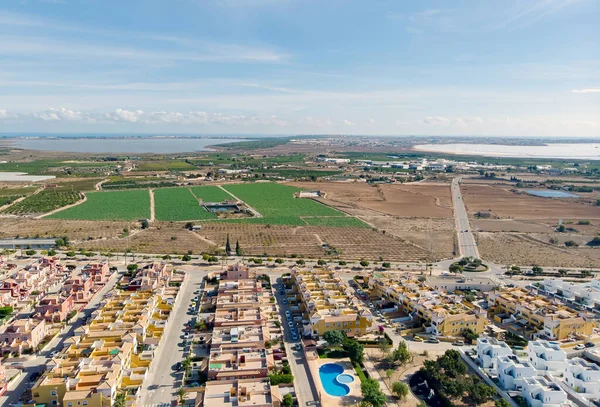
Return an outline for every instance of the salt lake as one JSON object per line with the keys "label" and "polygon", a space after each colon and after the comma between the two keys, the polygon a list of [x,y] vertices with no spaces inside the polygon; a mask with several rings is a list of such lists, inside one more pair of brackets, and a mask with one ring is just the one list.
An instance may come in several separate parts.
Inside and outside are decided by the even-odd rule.
{"label": "salt lake", "polygon": [[574,159],[595,160],[600,160],[600,143],[555,143],[538,146],[504,145],[490,144],[477,144],[458,143],[454,144],[431,144],[417,145],[413,147],[414,150],[459,155],[470,155],[494,157],[538,158]]}

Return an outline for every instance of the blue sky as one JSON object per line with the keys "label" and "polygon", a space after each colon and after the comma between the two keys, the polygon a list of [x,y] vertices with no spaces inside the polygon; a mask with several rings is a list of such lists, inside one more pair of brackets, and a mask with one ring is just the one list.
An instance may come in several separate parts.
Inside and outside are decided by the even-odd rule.
{"label": "blue sky", "polygon": [[0,0],[0,132],[268,133],[273,134],[323,133],[404,135],[413,134],[450,134],[514,136],[600,136],[600,0],[405,1],[397,0],[38,0]]}

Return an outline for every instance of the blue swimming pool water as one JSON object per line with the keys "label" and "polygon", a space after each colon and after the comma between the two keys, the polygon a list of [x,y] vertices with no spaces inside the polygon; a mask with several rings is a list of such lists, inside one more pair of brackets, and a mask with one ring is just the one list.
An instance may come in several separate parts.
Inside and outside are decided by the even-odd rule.
{"label": "blue swimming pool water", "polygon": [[578,195],[563,191],[553,190],[527,190],[526,192],[529,194],[536,196],[542,197],[561,198],[579,198],[579,196]]}
{"label": "blue swimming pool water", "polygon": [[321,366],[319,370],[319,374],[321,382],[325,390],[329,395],[336,396],[345,396],[350,392],[350,388],[346,385],[342,383],[338,382],[337,377],[343,373],[344,369],[341,365],[334,363],[329,363]]}
{"label": "blue swimming pool water", "polygon": [[348,374],[341,374],[336,378],[339,383],[347,383],[345,384],[351,383],[354,381],[354,377]]}

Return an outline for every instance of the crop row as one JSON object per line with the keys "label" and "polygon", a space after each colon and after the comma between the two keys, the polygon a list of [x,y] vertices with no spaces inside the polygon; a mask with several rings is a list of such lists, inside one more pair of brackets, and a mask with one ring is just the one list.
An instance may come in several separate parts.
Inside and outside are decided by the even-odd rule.
{"label": "crop row", "polygon": [[72,204],[80,200],[82,196],[77,192],[64,192],[45,191],[31,195],[25,199],[4,210],[4,213],[18,214],[21,215],[46,213],[64,206]]}
{"label": "crop row", "polygon": [[68,209],[56,213],[47,217],[53,219],[71,219],[100,220],[135,220],[145,218],[150,218],[150,199],[148,190],[128,190],[126,191],[92,192],[86,194],[86,202]]}

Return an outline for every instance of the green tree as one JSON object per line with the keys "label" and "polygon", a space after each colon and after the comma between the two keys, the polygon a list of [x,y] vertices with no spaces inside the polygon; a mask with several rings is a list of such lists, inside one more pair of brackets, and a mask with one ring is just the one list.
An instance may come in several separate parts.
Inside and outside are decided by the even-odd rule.
{"label": "green tree", "polygon": [[385,372],[387,378],[389,381],[392,377],[394,373],[394,370],[392,369],[387,369]]}
{"label": "green tree", "polygon": [[66,246],[65,242],[63,238],[59,238],[55,240],[55,245],[60,248],[61,247]]}
{"label": "green tree", "polygon": [[394,363],[399,363],[403,365],[410,362],[412,359],[412,355],[409,351],[407,347],[406,342],[401,341],[396,349],[392,352],[391,359]]}
{"label": "green tree", "polygon": [[560,269],[559,268],[558,273],[560,277],[565,277],[567,275],[568,271],[569,270],[564,269]]}
{"label": "green tree", "polygon": [[49,251],[48,249],[47,255],[50,256],[55,256],[57,254],[56,250],[52,249],[50,249]]}
{"label": "green tree", "polygon": [[73,257],[77,254],[75,252],[71,250],[72,251],[68,251],[66,254],[67,257]]}
{"label": "green tree", "polygon": [[276,258],[278,259],[275,259],[275,263],[279,264],[283,264],[284,262],[284,260],[280,258]]}
{"label": "green tree", "polygon": [[210,254],[206,253],[204,253],[202,254],[202,258],[204,261],[208,261],[210,258],[211,257]]}
{"label": "green tree", "polygon": [[406,383],[402,382],[394,382],[392,385],[392,390],[391,388],[392,393],[402,400],[403,399],[408,395],[409,391],[408,385]]}
{"label": "green tree", "polygon": [[391,264],[388,262],[383,262],[382,264],[382,268],[388,269],[391,268]]}
{"label": "green tree", "polygon": [[227,234],[225,249],[227,255],[230,255],[232,251],[231,248],[229,234]]}
{"label": "green tree", "polygon": [[182,256],[181,260],[185,262],[191,261],[192,259],[192,258],[189,254],[185,254],[187,255]]}
{"label": "green tree", "polygon": [[302,259],[300,259],[296,261],[296,264],[299,265],[305,265],[305,261]]}
{"label": "green tree", "polygon": [[320,266],[326,265],[327,263],[326,261],[322,259],[318,259],[317,264]]}
{"label": "green tree", "polygon": [[235,249],[236,256],[242,256],[243,252],[240,246],[239,241],[240,240],[236,240],[236,244]]}
{"label": "green tree", "polygon": [[350,359],[353,364],[362,364],[364,355],[364,346],[355,340],[351,339],[346,339],[343,343],[343,349],[347,352]]}
{"label": "green tree", "polygon": [[347,265],[347,262],[343,260],[340,260],[338,263],[338,265],[343,266]]}
{"label": "green tree", "polygon": [[30,249],[25,252],[27,256],[32,256],[38,253],[36,252],[38,251]]}
{"label": "green tree", "polygon": [[368,267],[370,263],[367,261],[365,260],[361,260],[359,264],[364,268],[364,267]]}
{"label": "green tree", "polygon": [[180,405],[184,404],[186,396],[186,392],[184,388],[182,387],[180,387],[177,392],[178,400],[178,401]]}
{"label": "green tree", "polygon": [[495,407],[511,407],[510,403],[507,402],[507,401],[502,398],[495,401]]}
{"label": "green tree", "polygon": [[473,341],[477,340],[478,336],[479,335],[472,330],[473,329],[467,328],[462,330],[461,334],[469,343],[473,343]]}
{"label": "green tree", "polygon": [[185,373],[186,378],[187,377],[191,368],[191,359],[189,356],[182,362],[181,366]]}
{"label": "green tree", "polygon": [[209,263],[217,263],[219,261],[218,257],[214,256],[210,256],[208,260]]}
{"label": "green tree", "polygon": [[115,398],[115,400],[113,404],[113,407],[125,407],[126,405],[126,401],[127,401],[125,393],[118,393]]}
{"label": "green tree", "polygon": [[557,232],[564,233],[566,231],[566,227],[563,225],[559,225],[556,230]]}
{"label": "green tree", "polygon": [[496,393],[492,387],[482,383],[471,384],[467,389],[468,397],[477,405],[485,403],[493,397]]}
{"label": "green tree", "polygon": [[132,263],[127,265],[127,270],[131,273],[132,273],[138,270],[138,265]]}
{"label": "green tree", "polygon": [[362,382],[361,386],[361,390],[363,397],[364,401],[368,402],[374,407],[382,407],[386,402],[386,397],[384,393],[380,389],[379,383],[375,380],[370,378]]}
{"label": "green tree", "polygon": [[463,266],[457,263],[454,263],[450,265],[449,270],[451,273],[458,274],[463,272]]}
{"label": "green tree", "polygon": [[141,229],[147,229],[149,227],[149,223],[147,219],[143,219],[141,222]]}
{"label": "green tree", "polygon": [[379,340],[377,344],[379,348],[383,355],[388,355],[391,349],[391,345],[388,340],[385,337],[380,340]]}
{"label": "green tree", "polygon": [[327,341],[328,342],[330,346],[338,346],[342,344],[346,338],[346,336],[342,331],[338,330],[332,330],[330,331],[326,331],[323,335],[323,339]]}
{"label": "green tree", "polygon": [[286,407],[292,407],[293,405],[293,397],[290,393],[286,393],[283,398],[283,406]]}

